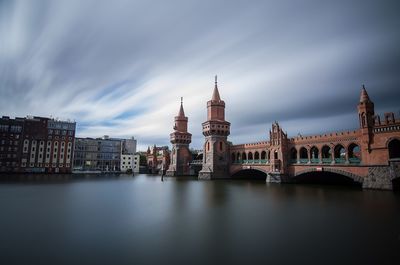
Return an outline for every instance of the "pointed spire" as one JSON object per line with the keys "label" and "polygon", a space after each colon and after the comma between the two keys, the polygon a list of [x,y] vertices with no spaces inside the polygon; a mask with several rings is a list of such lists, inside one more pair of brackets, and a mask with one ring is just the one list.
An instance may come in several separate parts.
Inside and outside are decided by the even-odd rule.
{"label": "pointed spire", "polygon": [[363,84],[360,97],[360,103],[363,103],[370,102],[370,99],[366,90],[365,86]]}
{"label": "pointed spire", "polygon": [[183,97],[181,97],[181,102],[180,109],[178,115],[178,117],[185,117],[185,115],[183,107]]}
{"label": "pointed spire", "polygon": [[215,85],[212,97],[212,101],[221,101],[218,89],[217,82],[217,74],[215,77]]}

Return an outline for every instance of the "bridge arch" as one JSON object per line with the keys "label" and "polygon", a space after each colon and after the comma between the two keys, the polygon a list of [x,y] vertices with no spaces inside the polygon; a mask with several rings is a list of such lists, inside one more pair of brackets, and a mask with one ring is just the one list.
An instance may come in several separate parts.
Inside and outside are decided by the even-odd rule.
{"label": "bridge arch", "polygon": [[297,149],[294,147],[293,146],[290,150],[290,159],[297,160]]}
{"label": "bridge arch", "polygon": [[362,159],[361,156],[361,150],[360,145],[359,145],[356,143],[350,143],[347,147],[347,152],[350,164],[351,163],[360,163]]}
{"label": "bridge arch", "polygon": [[326,145],[324,145],[321,150],[321,155],[323,159],[331,159],[332,157],[332,151],[330,146]]}
{"label": "bridge arch", "polygon": [[240,168],[231,173],[231,176],[229,176],[233,179],[254,179],[265,180],[267,176],[267,173],[263,170],[258,168],[254,168],[244,169]]}
{"label": "bridge arch", "polygon": [[346,154],[346,150],[342,144],[337,144],[334,148],[334,157],[337,158],[342,158],[344,159]]}
{"label": "bridge arch", "polygon": [[387,143],[387,146],[389,154],[389,159],[400,159],[400,140],[397,138],[390,138]]}
{"label": "bridge arch", "polygon": [[305,174],[314,173],[320,174],[324,174],[324,172],[332,173],[334,174],[343,176],[353,180],[355,182],[362,184],[364,180],[364,178],[358,175],[342,170],[334,168],[324,168],[324,170],[322,171],[320,171],[316,168],[308,168],[304,170],[302,170],[293,175],[293,178],[295,178]]}
{"label": "bridge arch", "polygon": [[299,153],[300,151],[300,159],[308,159],[308,152],[306,148],[305,147],[301,147]]}
{"label": "bridge arch", "polygon": [[316,160],[318,160],[319,156],[319,150],[316,146],[312,146],[310,150],[310,158]]}

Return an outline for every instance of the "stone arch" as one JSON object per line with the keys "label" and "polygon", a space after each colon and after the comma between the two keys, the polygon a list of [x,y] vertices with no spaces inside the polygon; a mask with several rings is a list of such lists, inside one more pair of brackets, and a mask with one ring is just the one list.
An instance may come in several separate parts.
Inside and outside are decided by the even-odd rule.
{"label": "stone arch", "polygon": [[308,159],[308,152],[306,148],[305,147],[301,147],[299,153],[300,151],[300,159]]}
{"label": "stone arch", "polygon": [[247,160],[247,156],[245,152],[243,152],[242,155],[242,160]]}
{"label": "stone arch", "polygon": [[349,163],[360,163],[361,161],[361,150],[360,146],[356,143],[350,143],[347,147],[348,156],[349,160]]}
{"label": "stone arch", "polygon": [[247,154],[248,160],[253,160],[253,153],[251,152],[252,151],[248,152],[248,156]]}
{"label": "stone arch", "polygon": [[267,175],[267,172],[264,170],[260,168],[256,167],[252,167],[247,169],[239,168],[235,169],[232,173],[231,171],[230,177],[233,178],[234,178],[235,175],[239,175],[237,174],[241,172],[252,171],[256,171],[265,175],[265,179]]}
{"label": "stone arch", "polygon": [[239,164],[241,161],[241,156],[239,152],[236,154],[237,159],[236,160]]}
{"label": "stone arch", "polygon": [[318,161],[319,159],[319,150],[316,146],[312,146],[310,150],[310,159],[313,161]]}
{"label": "stone arch", "polygon": [[259,153],[258,151],[255,151],[254,155],[254,159],[257,160],[261,159],[260,158]]}
{"label": "stone arch", "polygon": [[334,148],[334,154],[335,162],[344,162],[346,158],[346,150],[342,144],[337,144]]}
{"label": "stone arch", "polygon": [[321,155],[323,159],[331,159],[332,157],[332,150],[330,146],[326,145],[324,145],[321,150]]}
{"label": "stone arch", "polygon": [[267,159],[266,156],[267,155],[266,151],[262,151],[261,154],[261,159],[263,160]]}
{"label": "stone arch", "polygon": [[349,178],[358,183],[362,184],[364,180],[364,178],[358,175],[342,170],[334,168],[323,168],[323,171],[316,170],[318,169],[316,168],[308,168],[304,170],[298,172],[293,175],[293,178],[299,176],[303,174],[314,172],[329,172],[344,176]]}
{"label": "stone arch", "polygon": [[298,153],[296,148],[294,147],[293,146],[290,150],[290,160],[295,161],[297,161],[297,153]]}
{"label": "stone arch", "polygon": [[388,140],[387,145],[389,155],[389,159],[400,159],[400,140],[396,138],[392,138]]}

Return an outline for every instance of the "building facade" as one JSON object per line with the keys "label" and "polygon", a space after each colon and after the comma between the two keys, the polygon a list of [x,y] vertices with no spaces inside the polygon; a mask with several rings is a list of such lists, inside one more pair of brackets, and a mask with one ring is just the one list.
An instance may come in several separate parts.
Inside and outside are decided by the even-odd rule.
{"label": "building facade", "polygon": [[151,174],[164,174],[169,167],[170,163],[170,151],[168,147],[169,146],[165,146],[157,147],[155,144],[150,151],[150,147],[148,147],[148,149],[146,153],[147,167],[147,172]]}
{"label": "building facade", "polygon": [[76,138],[75,144],[74,163],[74,170],[79,171],[84,171],[119,172],[121,163],[121,148],[122,144],[120,139],[115,139],[105,136],[102,138]]}
{"label": "building facade", "polygon": [[65,121],[42,117],[27,116],[26,118],[19,118],[11,119],[4,115],[0,120],[0,172],[12,172],[21,173],[30,172],[53,173],[70,173],[72,170],[76,124],[75,122]]}
{"label": "building facade", "polygon": [[165,175],[172,176],[177,176],[190,175],[190,169],[189,165],[192,160],[192,155],[189,149],[189,145],[191,142],[191,135],[188,131],[188,119],[185,115],[183,105],[183,100],[181,97],[181,103],[179,111],[177,116],[175,117],[174,132],[170,134],[170,140],[172,144],[172,149],[170,158],[171,162]]}
{"label": "building facade", "polygon": [[140,155],[138,154],[122,154],[121,157],[121,166],[120,164],[121,171],[126,173],[131,171],[132,173],[137,174],[139,173],[139,171]]}

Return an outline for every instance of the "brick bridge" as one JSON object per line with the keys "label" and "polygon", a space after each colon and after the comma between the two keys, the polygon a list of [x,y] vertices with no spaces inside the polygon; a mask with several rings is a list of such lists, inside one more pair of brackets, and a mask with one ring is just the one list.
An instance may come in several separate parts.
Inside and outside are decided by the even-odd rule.
{"label": "brick bridge", "polygon": [[315,172],[327,172],[339,174],[360,183],[365,188],[392,189],[392,181],[400,176],[400,120],[395,118],[394,113],[385,113],[383,121],[374,112],[374,106],[363,86],[358,106],[359,122],[359,129],[348,131],[327,133],[326,134],[288,138],[286,134],[276,121],[273,125],[270,134],[270,140],[261,142],[230,146],[230,161],[229,172],[231,176],[236,176],[244,173],[249,170],[259,171],[270,177],[269,181],[292,181],[301,176]]}

